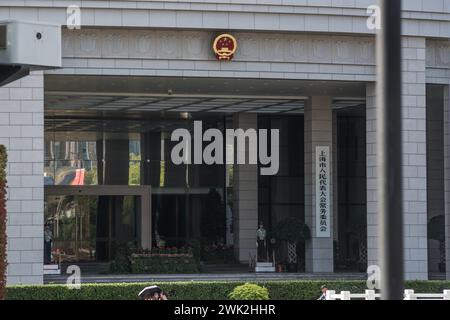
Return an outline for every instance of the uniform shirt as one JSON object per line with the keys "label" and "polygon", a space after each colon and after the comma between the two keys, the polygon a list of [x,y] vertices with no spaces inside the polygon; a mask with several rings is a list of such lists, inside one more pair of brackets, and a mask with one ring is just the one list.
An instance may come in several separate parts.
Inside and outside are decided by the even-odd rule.
{"label": "uniform shirt", "polygon": [[321,296],[316,300],[326,300],[326,293],[327,292],[321,294]]}
{"label": "uniform shirt", "polygon": [[44,238],[45,242],[49,242],[53,240],[52,237],[53,239],[52,232],[49,230],[45,230],[44,233]]}
{"label": "uniform shirt", "polygon": [[257,232],[257,239],[261,241],[265,241],[266,237],[266,230],[264,229],[258,229]]}

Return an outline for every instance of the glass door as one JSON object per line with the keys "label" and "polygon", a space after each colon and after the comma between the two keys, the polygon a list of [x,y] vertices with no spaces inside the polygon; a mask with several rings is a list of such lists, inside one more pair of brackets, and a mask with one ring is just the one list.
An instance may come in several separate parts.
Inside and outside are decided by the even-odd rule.
{"label": "glass door", "polygon": [[63,195],[59,196],[46,196],[45,209],[44,254],[44,264],[55,264],[61,262],[70,263],[74,262],[78,263],[100,261],[109,261],[113,259],[116,248],[120,245],[137,244],[137,196],[128,196]]}
{"label": "glass door", "polygon": [[96,230],[95,225],[97,210],[97,197],[79,196],[48,196],[46,203],[44,241],[44,260],[46,264],[62,262],[87,262],[96,260]]}

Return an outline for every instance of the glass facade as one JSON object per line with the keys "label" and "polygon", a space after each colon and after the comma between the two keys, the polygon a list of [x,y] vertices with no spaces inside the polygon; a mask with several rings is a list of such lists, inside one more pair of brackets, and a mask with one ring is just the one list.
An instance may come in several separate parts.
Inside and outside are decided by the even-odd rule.
{"label": "glass facade", "polygon": [[[225,175],[223,165],[176,165],[170,161],[172,148],[179,142],[170,140],[171,133],[174,129],[183,128],[188,130],[193,140],[193,120],[201,120],[203,124],[203,130],[210,128],[217,128],[223,131],[224,125],[224,116],[218,116],[209,118],[171,119],[131,120],[125,128],[121,120],[101,119],[95,120],[60,119],[61,122],[72,122],[76,130],[70,131],[65,131],[66,125],[58,126],[47,124],[45,134],[45,168],[44,173],[46,185],[151,185],[156,188],[194,188],[223,187]],[[53,118],[52,122],[59,122]]]}
{"label": "glass facade", "polygon": [[[280,139],[279,160],[280,164],[278,174],[271,176],[258,176],[259,190],[258,200],[259,202],[259,221],[263,222],[269,232],[273,234],[277,225],[286,218],[293,217],[300,219],[304,224],[305,220],[304,199],[304,116],[275,116],[269,115],[258,117],[258,125],[259,129],[279,129]],[[276,245],[277,257],[277,261],[282,261],[287,259],[287,247],[281,244]],[[298,248],[298,259],[300,263],[300,270],[304,269],[304,246],[300,245]]]}
{"label": "glass facade", "polygon": [[366,171],[366,124],[365,109],[360,107],[344,109],[337,111],[337,172],[338,176],[336,192],[337,192],[337,226],[335,226],[337,237],[334,245],[335,265],[335,270],[340,271],[354,271],[365,272],[367,269],[367,244]]}
{"label": "glass facade", "polygon": [[[152,232],[153,246],[183,246],[197,241],[204,247],[220,245],[232,246],[232,227],[226,228],[226,219],[232,221],[232,206],[225,207],[225,184],[226,176],[225,165],[187,164],[176,165],[171,160],[171,150],[179,142],[170,140],[173,129],[186,128],[194,139],[194,120],[202,120],[203,130],[217,128],[224,132],[225,118],[222,114],[202,116],[181,115],[162,117],[153,115],[147,119],[129,119],[117,120],[112,117],[60,118],[46,118],[45,143],[45,167],[44,180],[46,186],[127,186],[152,185]],[[46,196],[46,221],[54,235],[53,250],[59,250],[64,261],[110,261],[118,244],[136,243],[138,207],[133,206],[134,218],[126,225],[119,224],[130,211],[130,198],[125,196],[98,196],[82,197],[62,196]],[[128,230],[125,236],[121,230]],[[86,224],[82,229],[81,221]]]}
{"label": "glass facade", "polygon": [[445,218],[445,183],[444,179],[445,175],[444,132],[444,87],[437,85],[428,85],[426,93],[427,111],[426,115],[427,123],[427,136],[426,140],[427,166],[427,231],[428,239],[427,243],[428,265],[429,279],[445,279],[446,263]]}
{"label": "glass facade", "polygon": [[[202,120],[203,131],[209,128],[217,128],[224,134],[225,129],[233,127],[232,117],[218,113],[196,114],[148,115],[136,119],[123,113],[123,119],[112,116],[73,118],[46,117],[45,144],[45,184],[51,186],[131,186],[152,185],[152,246],[179,246],[199,244],[205,261],[216,248],[233,249],[233,164],[202,165],[188,164],[175,165],[171,160],[171,152],[177,141],[170,141],[173,129],[184,128],[190,132],[193,146],[195,120]],[[54,238],[53,250],[58,250],[65,261],[111,261],[118,245],[129,243],[138,244],[139,201],[133,196],[74,196],[63,195],[46,195],[46,219]],[[337,140],[337,212],[334,249],[336,270],[359,271],[366,265],[366,183],[365,118],[364,107],[336,110]],[[304,167],[304,115],[287,115],[259,114],[258,119],[258,129],[278,129],[280,134],[279,172],[272,176],[258,175],[258,220],[262,221],[271,238],[276,225],[286,218],[298,218],[301,222],[305,222]],[[301,243],[297,248],[299,270],[305,270],[305,247]],[[287,247],[275,244],[277,261],[286,260]],[[233,151],[231,146],[224,144],[224,151]],[[210,142],[202,142],[204,147]]]}

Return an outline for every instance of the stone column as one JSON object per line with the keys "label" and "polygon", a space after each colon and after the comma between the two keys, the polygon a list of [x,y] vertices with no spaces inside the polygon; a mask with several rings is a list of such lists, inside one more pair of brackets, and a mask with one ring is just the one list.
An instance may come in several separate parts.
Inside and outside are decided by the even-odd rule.
{"label": "stone column", "polygon": [[376,87],[375,83],[370,83],[366,85],[366,167],[367,185],[366,183],[367,206],[367,258],[368,266],[373,265],[378,265],[379,250],[378,235],[378,206],[377,183],[376,154],[377,150],[376,141]]}
{"label": "stone column", "polygon": [[[309,98],[305,105],[305,117],[304,115],[305,126],[305,220],[310,228],[312,238],[306,243],[306,271],[315,273],[326,272],[333,272],[334,268],[333,245],[333,173],[332,164],[334,160],[332,157],[333,153],[332,128],[332,101],[331,97],[320,97],[314,96]],[[315,165],[315,146],[329,146],[330,150],[330,157],[331,171],[329,176],[330,180],[330,223],[331,237],[327,238],[320,238],[316,237],[316,209],[315,202],[316,196]]]}
{"label": "stone column", "polygon": [[30,75],[0,88],[0,143],[6,146],[8,154],[8,185],[7,204],[8,220],[7,225],[8,247],[8,271],[7,280],[8,284],[41,284],[43,280],[43,274],[44,190],[43,172],[44,150],[44,109],[43,72],[35,72]]}
{"label": "stone column", "polygon": [[402,105],[403,171],[404,240],[405,276],[406,280],[423,280],[428,279],[427,227],[427,164],[426,141],[426,92],[425,69],[425,53],[426,43],[425,38],[405,37],[402,42],[402,54],[403,58],[402,65],[403,88]]}
{"label": "stone column", "polygon": [[[426,138],[426,104],[425,93],[426,89],[425,76],[425,38],[404,37],[402,43],[402,78],[403,83],[402,102],[403,180],[404,240],[405,280],[419,280],[428,279],[427,228],[427,171]],[[376,115],[375,84],[368,84],[366,96],[367,100],[367,121],[366,125],[367,143],[367,181],[368,265],[378,265],[378,218],[376,152]]]}
{"label": "stone column", "polygon": [[[243,263],[248,263],[250,256],[256,257],[256,231],[258,227],[258,169],[257,165],[252,165],[248,164],[248,156],[246,164],[240,165],[234,164],[233,189],[234,194],[233,213],[234,239],[235,255],[238,260]],[[233,116],[233,126],[235,129],[239,128],[245,130],[258,128],[257,119],[257,114],[238,113]],[[248,153],[248,146],[245,151]]]}
{"label": "stone column", "polygon": [[445,201],[445,237],[446,259],[446,279],[450,281],[450,89],[448,85],[444,89],[444,179]]}

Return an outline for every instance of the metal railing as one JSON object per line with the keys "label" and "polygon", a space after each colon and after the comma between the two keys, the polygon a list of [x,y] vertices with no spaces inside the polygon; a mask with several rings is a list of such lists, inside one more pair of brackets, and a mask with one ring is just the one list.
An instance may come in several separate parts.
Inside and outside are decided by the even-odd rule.
{"label": "metal railing", "polygon": [[[342,291],[339,293],[333,290],[328,290],[326,293],[326,300],[356,300],[354,299],[363,300],[377,300],[381,298],[381,294],[374,291],[376,290],[366,290],[365,293],[352,293],[349,291]],[[450,290],[443,290],[443,293],[415,293],[414,290],[406,289],[408,290],[404,290],[404,296],[403,300],[450,300]]]}

